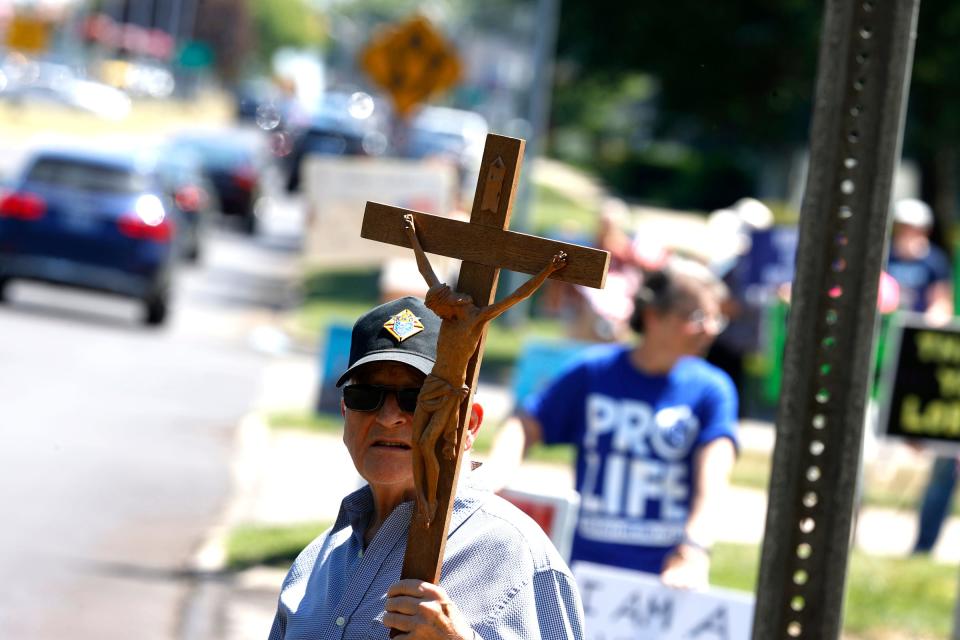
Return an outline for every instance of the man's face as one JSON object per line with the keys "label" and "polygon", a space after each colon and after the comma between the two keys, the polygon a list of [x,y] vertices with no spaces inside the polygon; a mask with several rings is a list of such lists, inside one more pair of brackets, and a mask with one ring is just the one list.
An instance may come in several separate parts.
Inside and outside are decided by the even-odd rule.
{"label": "man's face", "polygon": [[918,259],[924,257],[929,249],[929,229],[924,227],[895,223],[892,232],[892,245],[893,253],[898,257],[906,259]]}
{"label": "man's face", "polygon": [[[414,486],[411,447],[413,414],[402,411],[398,405],[396,395],[388,392],[379,409],[367,412],[350,410],[341,404],[344,420],[344,430],[343,439],[358,472],[375,491],[381,489],[403,493],[413,491]],[[407,365],[393,362],[379,362],[362,367],[354,377],[352,384],[367,384],[401,389],[421,387],[425,377],[423,373]]]}

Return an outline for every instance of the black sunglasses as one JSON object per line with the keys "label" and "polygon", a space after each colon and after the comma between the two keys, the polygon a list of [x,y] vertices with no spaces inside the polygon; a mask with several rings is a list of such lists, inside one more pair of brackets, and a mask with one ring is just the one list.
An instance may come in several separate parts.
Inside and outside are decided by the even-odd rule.
{"label": "black sunglasses", "polygon": [[395,393],[399,408],[404,412],[415,413],[420,388],[399,388],[362,384],[353,384],[343,387],[343,399],[345,407],[354,411],[370,412],[380,410],[388,393]]}

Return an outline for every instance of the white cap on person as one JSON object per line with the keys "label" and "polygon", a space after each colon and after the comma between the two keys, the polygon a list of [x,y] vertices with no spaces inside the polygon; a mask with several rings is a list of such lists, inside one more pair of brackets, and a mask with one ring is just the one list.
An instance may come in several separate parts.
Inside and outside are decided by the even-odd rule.
{"label": "white cap on person", "polygon": [[915,227],[928,228],[932,226],[933,222],[933,214],[931,208],[924,202],[918,199],[912,198],[905,198],[895,202],[893,212],[893,220],[897,223]]}

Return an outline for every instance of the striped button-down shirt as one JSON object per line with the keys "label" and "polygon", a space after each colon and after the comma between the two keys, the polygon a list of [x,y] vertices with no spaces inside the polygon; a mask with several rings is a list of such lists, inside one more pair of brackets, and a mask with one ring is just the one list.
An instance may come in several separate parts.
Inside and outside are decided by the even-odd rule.
{"label": "striped button-down shirt", "polygon": [[[484,640],[558,640],[583,638],[583,613],[580,598],[571,572],[540,527],[519,510],[498,497],[462,482],[454,503],[440,582],[474,630],[475,637]],[[399,579],[414,502],[407,502],[396,507],[365,549],[363,543],[364,532],[373,512],[373,498],[368,486],[345,497],[334,526],[311,543],[295,561],[283,583],[269,640],[365,640],[388,639],[389,630],[382,624],[387,589]]]}

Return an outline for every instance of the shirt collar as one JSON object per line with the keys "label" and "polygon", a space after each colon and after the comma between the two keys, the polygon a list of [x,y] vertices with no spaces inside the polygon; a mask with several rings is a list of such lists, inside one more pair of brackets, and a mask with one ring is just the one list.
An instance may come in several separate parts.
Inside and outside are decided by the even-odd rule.
{"label": "shirt collar", "polygon": [[[472,472],[479,464],[471,462],[470,458],[464,458],[449,528],[448,537],[492,494],[482,488]],[[344,497],[338,516],[331,533],[335,533],[350,524],[353,533],[362,542],[364,534],[374,510],[374,502],[371,488],[366,485]],[[413,511],[413,501],[407,501],[397,506],[391,514],[403,513],[408,527],[410,516]]]}

